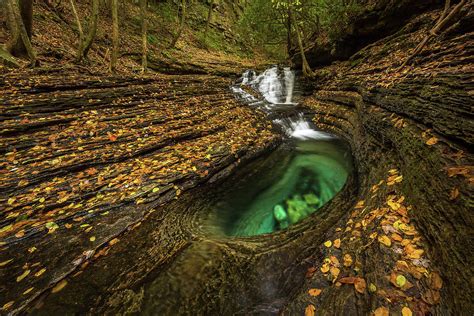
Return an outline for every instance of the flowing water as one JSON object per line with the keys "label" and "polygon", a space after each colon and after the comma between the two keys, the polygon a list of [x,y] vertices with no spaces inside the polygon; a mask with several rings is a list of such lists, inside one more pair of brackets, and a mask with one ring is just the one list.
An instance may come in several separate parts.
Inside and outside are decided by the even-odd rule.
{"label": "flowing water", "polygon": [[[318,222],[317,211],[324,215],[322,208],[342,189],[352,168],[350,151],[340,139],[316,129],[297,104],[300,88],[295,80],[295,73],[288,68],[273,67],[260,74],[248,70],[232,88],[236,96],[253,107],[263,110],[284,135],[283,143],[270,152],[240,167],[230,176],[208,189],[203,187],[197,194],[201,196],[170,208],[169,218],[164,219],[162,228],[151,234],[158,241],[176,233],[176,222],[180,223],[179,230],[193,240],[172,262],[147,280],[140,298],[143,315],[161,315],[194,314],[212,315],[249,314],[277,315],[296,288],[302,284],[307,266],[306,258],[312,254],[316,245],[308,236],[297,232],[302,228],[311,231],[323,226],[324,222]],[[260,93],[260,99],[245,92],[249,86]],[[150,253],[158,258],[168,252],[164,250]],[[308,227],[305,218],[312,221]],[[174,227],[168,231],[165,227]],[[166,246],[174,247],[172,243]]]}
{"label": "flowing water", "polygon": [[[317,130],[312,122],[298,108],[297,98],[301,93],[295,85],[295,73],[289,68],[282,68],[275,66],[259,74],[250,70],[245,72],[240,80],[231,88],[237,97],[250,105],[266,112],[273,122],[285,135],[285,140],[281,146],[271,153],[255,162],[245,166],[227,181],[230,185],[221,196],[214,206],[209,225],[219,232],[231,236],[247,236],[263,234],[285,229],[317,211],[342,189],[351,170],[351,157],[347,147],[341,140],[330,134]],[[246,85],[262,95],[260,99],[246,92]]]}

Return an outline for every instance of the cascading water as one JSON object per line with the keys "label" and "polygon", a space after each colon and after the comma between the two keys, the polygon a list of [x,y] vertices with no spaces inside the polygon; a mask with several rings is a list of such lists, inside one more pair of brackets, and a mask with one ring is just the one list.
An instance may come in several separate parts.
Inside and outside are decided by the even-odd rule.
{"label": "cascading water", "polygon": [[[213,207],[216,211],[211,215],[210,226],[227,235],[242,236],[258,235],[284,229],[300,221],[315,212],[330,200],[344,185],[351,168],[351,155],[343,142],[332,135],[315,129],[314,124],[298,110],[295,94],[299,92],[295,82],[295,73],[289,68],[282,68],[275,66],[258,75],[252,70],[246,71],[238,82],[231,89],[240,100],[267,113],[270,117],[274,117],[273,122],[284,133],[286,141],[277,149],[268,155],[242,168],[228,182],[230,187],[224,191],[220,199]],[[260,94],[261,99],[247,92],[250,88]],[[225,183],[221,188],[226,188]]]}

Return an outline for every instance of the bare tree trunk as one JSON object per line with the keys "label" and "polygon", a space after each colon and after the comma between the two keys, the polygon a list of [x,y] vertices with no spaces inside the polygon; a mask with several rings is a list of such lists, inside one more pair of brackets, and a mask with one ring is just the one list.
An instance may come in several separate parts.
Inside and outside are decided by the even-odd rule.
{"label": "bare tree trunk", "polygon": [[7,3],[7,7],[9,15],[12,34],[12,40],[11,40],[8,48],[12,55],[17,57],[28,56],[33,66],[36,61],[35,53],[31,44],[32,22],[32,14],[33,4],[32,0],[9,0]]}
{"label": "bare tree trunk", "polygon": [[80,44],[83,40],[84,35],[81,22],[75,5],[75,1],[74,0],[70,0],[70,2],[72,9],[76,22],[79,34],[79,42]]}
{"label": "bare tree trunk", "polygon": [[295,19],[290,8],[289,13],[295,28],[295,30],[297,37],[298,44],[301,56],[302,62],[302,71],[304,76],[310,76],[314,75],[308,63],[305,55],[304,48],[300,31]]}
{"label": "bare tree trunk", "polygon": [[205,30],[204,34],[204,38],[207,38],[207,35],[210,23],[212,19],[212,14],[214,2],[214,0],[211,0],[209,5],[208,16],[207,18]]}
{"label": "bare tree trunk", "polygon": [[175,46],[181,35],[184,28],[185,23],[186,11],[186,0],[182,0],[181,3],[181,11],[182,9],[181,15],[180,26],[178,32],[174,38],[171,44],[170,43],[170,48],[176,47]]}
{"label": "bare tree trunk", "polygon": [[111,0],[111,6],[113,25],[113,36],[112,34],[113,47],[111,57],[111,62],[110,66],[111,72],[115,73],[116,71],[116,67],[118,58],[119,48],[119,31],[118,10],[118,0]]}
{"label": "bare tree trunk", "polygon": [[291,15],[291,11],[289,3],[288,2],[287,17],[287,50],[288,58],[290,58],[291,50],[291,30],[292,26]]}
{"label": "bare tree trunk", "polygon": [[146,72],[147,70],[147,19],[146,15],[147,11],[147,0],[140,0],[140,5],[142,21],[142,27],[141,31],[142,35],[142,72]]}
{"label": "bare tree trunk", "polygon": [[96,34],[100,0],[92,0],[92,10],[88,25],[88,32],[86,37],[85,35],[81,41],[80,41],[77,58],[77,62],[79,62],[86,58],[89,50],[95,38]]}

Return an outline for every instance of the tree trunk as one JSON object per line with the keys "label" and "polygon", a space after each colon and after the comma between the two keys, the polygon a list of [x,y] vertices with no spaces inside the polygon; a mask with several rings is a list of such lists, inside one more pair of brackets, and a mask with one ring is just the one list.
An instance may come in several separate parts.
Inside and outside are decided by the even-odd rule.
{"label": "tree trunk", "polygon": [[175,46],[181,35],[184,28],[185,23],[186,11],[186,0],[182,0],[181,3],[181,11],[182,9],[181,15],[180,26],[178,32],[170,45],[170,48],[176,47]]}
{"label": "tree trunk", "polygon": [[77,58],[77,62],[79,62],[86,58],[88,53],[95,38],[97,29],[97,24],[99,12],[99,8],[100,0],[92,0],[92,10],[88,25],[88,31],[87,36],[83,37],[82,41],[81,41],[79,46]]}
{"label": "tree trunk", "polygon": [[119,48],[119,31],[118,10],[118,0],[112,0],[111,2],[111,6],[113,25],[113,33],[112,38],[113,44],[113,48],[111,56],[111,64],[110,66],[111,72],[116,72],[116,67],[118,58]]}
{"label": "tree trunk", "polygon": [[74,0],[70,0],[70,2],[72,9],[76,22],[79,34],[79,42],[80,44],[83,40],[84,35],[81,22],[75,5],[75,1]]}
{"label": "tree trunk", "polygon": [[20,57],[28,56],[32,64],[34,64],[36,59],[35,53],[31,44],[33,6],[32,0],[20,0],[22,1],[9,0],[7,3],[9,13],[12,36],[9,46],[9,50],[13,56]]}
{"label": "tree trunk", "polygon": [[212,14],[214,2],[214,0],[211,0],[209,6],[208,15],[207,19],[206,24],[204,35],[204,38],[207,38],[207,35],[211,20],[212,20]]}
{"label": "tree trunk", "polygon": [[289,59],[291,56],[291,30],[292,26],[291,15],[291,10],[289,5],[288,3],[287,18],[287,52]]}
{"label": "tree trunk", "polygon": [[310,76],[314,75],[308,63],[305,55],[304,48],[300,31],[295,19],[290,9],[289,14],[294,24],[296,35],[297,35],[297,39],[300,52],[302,61],[302,71],[304,76]]}
{"label": "tree trunk", "polygon": [[147,11],[147,0],[140,0],[140,7],[142,19],[141,34],[142,32],[142,72],[146,72],[147,68],[147,19],[146,15]]}

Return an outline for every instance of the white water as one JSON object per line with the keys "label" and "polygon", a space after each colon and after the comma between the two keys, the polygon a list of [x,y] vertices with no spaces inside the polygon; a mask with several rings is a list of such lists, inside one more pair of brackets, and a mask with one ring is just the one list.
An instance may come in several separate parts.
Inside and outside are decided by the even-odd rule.
{"label": "white water", "polygon": [[[271,113],[285,105],[294,106],[298,105],[293,100],[295,84],[295,73],[288,67],[280,68],[275,66],[258,75],[252,70],[247,70],[243,75],[239,84],[233,86],[232,90],[237,97],[250,105],[258,107],[266,111]],[[280,119],[275,119],[274,123],[281,126],[287,136],[299,139],[328,139],[333,137],[329,134],[315,130],[311,125],[309,120],[305,118],[303,114],[299,113],[296,117],[288,117]],[[248,86],[259,92],[263,96],[264,101],[258,99],[245,91],[241,86]]]}

